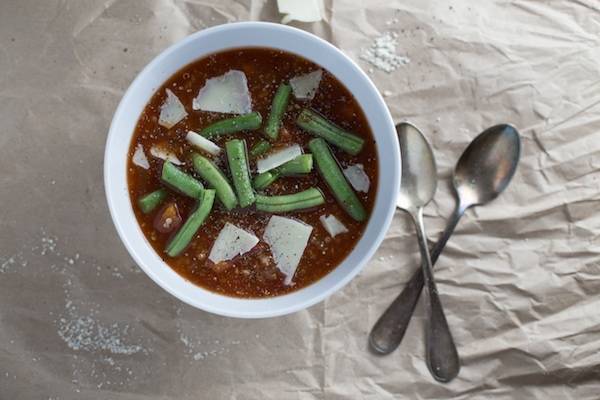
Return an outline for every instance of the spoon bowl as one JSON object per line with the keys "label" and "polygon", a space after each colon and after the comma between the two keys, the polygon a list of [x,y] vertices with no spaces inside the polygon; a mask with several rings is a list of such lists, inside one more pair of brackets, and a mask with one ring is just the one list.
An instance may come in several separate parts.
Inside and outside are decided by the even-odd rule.
{"label": "spoon bowl", "polygon": [[[398,195],[397,206],[402,209],[409,210],[420,207],[424,207],[433,197],[437,187],[437,180],[436,163],[431,148],[419,130],[413,125],[404,121],[396,126],[402,157],[402,169],[401,188]],[[406,149],[410,149],[410,151],[402,151]]]}
{"label": "spoon bowl", "polygon": [[510,125],[500,124],[488,128],[475,138],[464,151],[457,163],[454,173],[453,182],[459,198],[463,205],[467,207],[486,203],[494,199],[507,187],[515,172],[520,155],[521,142],[517,130]]}

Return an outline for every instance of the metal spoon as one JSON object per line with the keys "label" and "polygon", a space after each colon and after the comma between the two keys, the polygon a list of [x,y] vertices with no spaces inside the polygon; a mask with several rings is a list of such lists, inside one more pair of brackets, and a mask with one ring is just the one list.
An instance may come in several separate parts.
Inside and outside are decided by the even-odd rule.
{"label": "metal spoon", "polygon": [[432,266],[423,220],[423,209],[432,199],[436,190],[437,182],[437,175],[434,157],[430,146],[419,130],[413,125],[406,123],[400,123],[396,127],[400,144],[402,164],[402,183],[397,202],[397,206],[410,214],[415,225],[422,259],[422,270],[424,278],[426,321],[426,347],[427,365],[435,379],[444,382],[451,380],[458,372],[459,361],[457,352],[444,313],[438,294],[433,275]]}
{"label": "metal spoon", "polygon": [[[461,156],[456,166],[453,181],[456,194],[458,198],[457,206],[445,230],[431,252],[431,260],[435,263],[462,215],[470,207],[487,203],[497,197],[508,185],[515,172],[520,155],[520,139],[517,130],[508,124],[494,126],[484,131],[474,139]],[[422,272],[418,270],[401,293],[388,308],[374,326],[370,334],[369,340],[372,350],[380,354],[388,354],[398,347],[403,337],[417,302],[424,283]]]}

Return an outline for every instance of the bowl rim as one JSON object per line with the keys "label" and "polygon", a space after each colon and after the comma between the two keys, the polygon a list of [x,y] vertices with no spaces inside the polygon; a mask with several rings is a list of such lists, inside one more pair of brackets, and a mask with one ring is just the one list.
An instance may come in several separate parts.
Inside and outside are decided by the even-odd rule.
{"label": "bowl rim", "polygon": [[[380,93],[367,75],[354,61],[333,45],[317,36],[293,27],[274,23],[254,22],[238,22],[215,26],[194,33],[173,44],[161,52],[139,72],[123,95],[113,116],[106,141],[104,159],[104,182],[107,201],[112,220],[121,240],[136,263],[154,282],[178,299],[194,307],[219,315],[242,318],[261,318],[285,315],[310,307],[339,290],[357,275],[371,258],[381,243],[391,223],[395,211],[396,197],[400,187],[401,166],[399,146],[392,117]],[[349,88],[348,80],[332,72],[351,92],[362,107],[376,140],[379,174],[375,203],[367,225],[355,247],[343,261],[326,275],[310,285],[284,295],[264,298],[236,298],[216,293],[188,281],[165,263],[148,243],[135,218],[127,187],[126,161],[122,172],[125,176],[125,190],[119,190],[113,178],[120,176],[112,165],[118,155],[112,150],[116,145],[123,118],[130,118],[124,115],[141,83],[174,53],[206,37],[236,30],[248,33],[259,30],[275,31],[289,35],[312,46],[318,46],[325,52],[341,61],[340,68],[348,69],[367,91],[363,96],[376,103],[372,106],[379,112],[378,118],[382,118],[381,123],[389,132],[375,131],[370,116],[358,95]],[[309,290],[330,277],[356,253],[356,247],[366,247],[363,254],[356,254],[357,260],[324,290]],[[139,249],[139,237],[130,236],[135,229],[160,263],[172,273],[160,271],[149,265],[157,260],[148,260],[147,249]],[[213,53],[237,47],[242,48],[251,46],[243,44],[238,46],[223,46],[216,50],[208,51],[196,56],[193,60],[182,63],[169,76],[194,61]],[[382,149],[378,143],[383,137],[386,142],[385,151],[387,180],[382,183]],[[202,300],[182,293],[181,286],[191,285],[201,294]],[[328,70],[321,62],[294,50],[281,47],[281,49],[306,58]],[[124,194],[131,209],[122,211],[117,203]],[[175,275],[187,283],[174,283],[160,274]],[[385,186],[386,195],[385,209],[381,210],[379,199]],[[219,306],[207,301],[216,297],[230,306]],[[133,217],[133,225],[121,218],[128,210]],[[238,306],[248,304],[256,305],[242,310],[232,307],[233,303]],[[278,48],[272,45],[257,44],[253,47]],[[151,94],[167,80],[168,76],[151,90]],[[372,227],[375,213],[379,218],[378,226]],[[366,245],[367,233],[374,231],[374,235]],[[133,131],[126,134],[127,144],[131,142]],[[284,298],[293,299],[288,302],[277,301]],[[139,119],[139,115],[135,115],[134,127]]]}

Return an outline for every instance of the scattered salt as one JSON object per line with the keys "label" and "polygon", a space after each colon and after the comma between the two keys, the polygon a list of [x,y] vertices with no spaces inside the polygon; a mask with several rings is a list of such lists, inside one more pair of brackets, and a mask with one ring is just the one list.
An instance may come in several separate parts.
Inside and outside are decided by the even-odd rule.
{"label": "scattered salt", "polygon": [[397,34],[393,32],[387,32],[375,39],[368,48],[363,49],[360,58],[366,61],[378,69],[388,73],[395,71],[399,66],[408,64],[411,59],[396,54],[397,38]]}
{"label": "scattered salt", "polygon": [[54,238],[49,236],[45,236],[41,238],[41,255],[45,255],[49,253],[55,253],[56,249],[57,242],[56,238]]}
{"label": "scattered salt", "polygon": [[64,318],[60,319],[58,334],[71,350],[82,350],[91,352],[100,351],[108,351],[114,354],[118,354],[131,355],[142,351],[144,349],[140,345],[123,343],[123,337],[128,334],[129,325],[121,326],[116,323],[109,326],[103,326],[88,314],[87,316],[74,316],[68,319]]}
{"label": "scattered salt", "polygon": [[23,268],[27,266],[28,262],[23,256],[23,252],[19,252],[15,254],[2,259],[0,256],[0,273],[14,272],[14,267],[19,266]]}

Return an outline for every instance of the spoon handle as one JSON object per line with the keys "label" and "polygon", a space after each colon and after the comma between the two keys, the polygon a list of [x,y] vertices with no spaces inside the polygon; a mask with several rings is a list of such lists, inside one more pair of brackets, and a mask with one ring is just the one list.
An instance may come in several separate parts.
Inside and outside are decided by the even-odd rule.
{"label": "spoon handle", "polygon": [[434,378],[441,382],[448,382],[455,378],[460,368],[460,362],[455,344],[450,331],[438,293],[433,274],[433,269],[426,237],[423,219],[423,208],[419,208],[414,218],[416,226],[417,237],[423,263],[422,267],[424,279],[424,288],[425,292],[424,301],[426,317],[425,327],[426,343],[426,356],[429,369]]}
{"label": "spoon handle", "polygon": [[[388,354],[395,350],[401,342],[405,333],[415,308],[424,285],[423,274],[422,268],[419,268],[413,275],[402,291],[394,300],[374,325],[369,336],[369,343],[372,350],[377,353],[383,355]],[[455,210],[439,240],[433,247],[431,251],[431,256],[432,266],[434,265],[466,209],[467,208],[459,205]]]}

